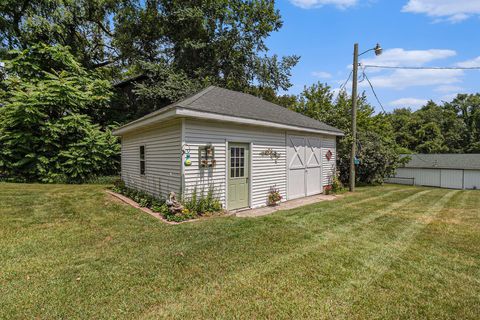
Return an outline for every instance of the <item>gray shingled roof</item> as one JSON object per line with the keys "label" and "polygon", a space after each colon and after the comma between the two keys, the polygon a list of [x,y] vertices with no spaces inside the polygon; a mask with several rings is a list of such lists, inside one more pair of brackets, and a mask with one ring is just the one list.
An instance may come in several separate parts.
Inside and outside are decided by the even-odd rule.
{"label": "gray shingled roof", "polygon": [[145,119],[173,108],[180,107],[187,109],[229,116],[272,122],[280,124],[325,131],[343,134],[341,130],[293,111],[251,95],[243,93],[212,86],[211,86],[194,95],[163,108],[123,126],[123,128],[133,123],[137,123]]}
{"label": "gray shingled roof", "polygon": [[407,168],[432,168],[455,169],[474,169],[480,170],[480,154],[414,154],[410,155],[402,155],[402,157],[408,156],[412,159],[404,166]]}

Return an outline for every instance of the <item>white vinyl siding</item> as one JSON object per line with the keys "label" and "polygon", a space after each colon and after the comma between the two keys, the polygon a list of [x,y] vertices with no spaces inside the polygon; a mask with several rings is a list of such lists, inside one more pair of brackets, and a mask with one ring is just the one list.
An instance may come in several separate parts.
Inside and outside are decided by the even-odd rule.
{"label": "white vinyl siding", "polygon": [[[179,120],[163,123],[161,125],[135,132],[122,137],[121,166],[121,176],[126,185],[130,187],[145,191],[155,196],[166,197],[171,190],[178,194],[181,190],[181,123]],[[145,146],[145,175],[140,175],[140,146]]]}
{"label": "white vinyl siding", "polygon": [[463,189],[463,170],[459,170],[441,169],[440,176],[441,184],[440,182],[440,187],[442,188],[459,189]]}
{"label": "white vinyl siding", "polygon": [[402,179],[407,182],[407,178],[413,179],[415,185],[457,189],[480,189],[480,170],[448,169],[438,169],[416,168],[398,168],[395,177],[389,179],[389,182],[396,183],[402,183]]}
{"label": "white vinyl siding", "polygon": [[[285,132],[277,129],[232,124],[191,119],[185,119],[184,140],[189,147],[192,164],[185,167],[185,175],[184,179],[185,191],[187,195],[196,187],[198,192],[207,192],[210,187],[214,188],[215,192],[225,206],[226,202],[225,190],[226,184],[226,164],[227,154],[226,150],[228,142],[251,143],[250,191],[251,207],[266,206],[269,191],[271,186],[276,186],[285,200],[286,193],[286,161]],[[215,149],[216,166],[212,168],[199,168],[198,157],[198,147],[212,144]],[[281,156],[276,160],[260,153],[270,148]]]}
{"label": "white vinyl siding", "polygon": [[465,189],[479,189],[480,191],[480,170],[464,170],[464,185]]}
{"label": "white vinyl siding", "polygon": [[440,169],[432,169],[410,168],[398,168],[395,177],[404,178],[414,178],[414,185],[427,186],[440,187],[441,181],[440,173]]}
{"label": "white vinyl siding", "polygon": [[[321,141],[321,151],[322,149],[321,157],[322,161],[323,183],[323,187],[332,183],[336,173],[337,150],[336,149],[336,138],[333,136],[322,136]],[[330,149],[332,156],[330,160],[327,159],[326,155]]]}

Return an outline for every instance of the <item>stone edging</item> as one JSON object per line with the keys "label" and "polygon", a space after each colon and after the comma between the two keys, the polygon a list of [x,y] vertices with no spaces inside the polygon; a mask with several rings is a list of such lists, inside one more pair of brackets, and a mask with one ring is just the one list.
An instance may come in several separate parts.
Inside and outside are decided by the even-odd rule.
{"label": "stone edging", "polygon": [[210,217],[201,217],[196,219],[192,219],[179,222],[171,221],[169,221],[164,218],[158,213],[155,212],[150,209],[145,207],[141,207],[138,203],[129,198],[118,193],[114,192],[110,190],[106,190],[106,193],[124,202],[125,203],[150,215],[167,224],[172,225],[176,225],[184,223],[194,222],[209,218]]}

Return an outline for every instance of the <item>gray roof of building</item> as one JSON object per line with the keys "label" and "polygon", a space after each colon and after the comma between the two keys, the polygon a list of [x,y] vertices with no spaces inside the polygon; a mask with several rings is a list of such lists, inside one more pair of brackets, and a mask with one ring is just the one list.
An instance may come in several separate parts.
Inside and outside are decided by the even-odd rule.
{"label": "gray roof of building", "polygon": [[432,168],[455,169],[465,169],[480,170],[480,154],[412,154],[408,155],[402,155],[402,157],[411,157],[411,160],[404,166],[407,168]]}
{"label": "gray roof of building", "polygon": [[180,107],[196,111],[212,113],[216,114],[271,122],[310,129],[326,131],[339,134],[344,134],[341,130],[293,111],[249,94],[234,91],[213,86],[210,86],[205,89],[193,95],[154,112],[132,122],[139,122],[145,119],[173,108]]}

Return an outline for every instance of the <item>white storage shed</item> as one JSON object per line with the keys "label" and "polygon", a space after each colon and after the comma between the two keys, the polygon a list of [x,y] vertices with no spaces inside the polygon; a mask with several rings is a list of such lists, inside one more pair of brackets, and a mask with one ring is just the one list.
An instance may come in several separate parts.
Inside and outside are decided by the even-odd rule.
{"label": "white storage shed", "polygon": [[397,169],[396,175],[387,181],[395,183],[447,188],[456,189],[480,189],[480,154],[414,154],[402,156],[412,158],[404,167]]}
{"label": "white storage shed", "polygon": [[127,186],[145,191],[154,195],[164,197],[171,191],[188,196],[195,188],[198,194],[212,189],[227,210],[266,206],[270,188],[277,188],[285,200],[322,193],[325,185],[331,184],[336,168],[336,137],[344,135],[341,130],[251,95],[211,86],[192,96],[140,118],[117,129],[114,134],[121,136],[122,149],[121,156],[121,176]]}

